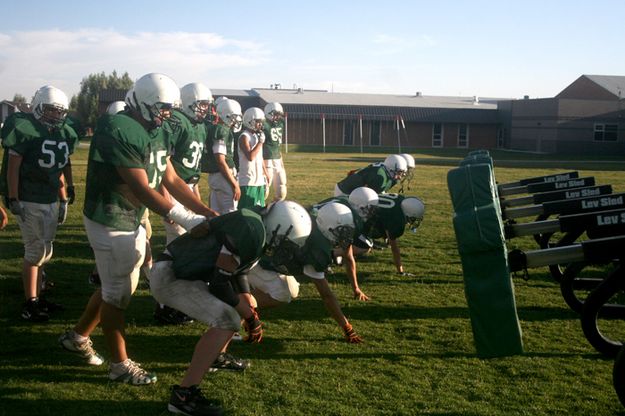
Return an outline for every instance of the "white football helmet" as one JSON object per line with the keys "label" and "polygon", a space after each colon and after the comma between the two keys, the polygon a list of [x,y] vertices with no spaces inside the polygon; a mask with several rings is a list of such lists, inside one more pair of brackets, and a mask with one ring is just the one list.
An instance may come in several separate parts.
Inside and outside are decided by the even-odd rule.
{"label": "white football helmet", "polygon": [[407,170],[409,170],[414,169],[416,165],[415,163],[415,159],[411,155],[406,153],[403,153],[399,155],[404,158],[406,160],[407,164]]}
{"label": "white football helmet", "polygon": [[406,222],[408,226],[411,231],[415,232],[420,225],[424,215],[425,209],[425,205],[419,198],[415,197],[406,197],[401,203],[401,208],[403,213],[406,218]]}
{"label": "white football helmet", "polygon": [[407,171],[407,163],[406,159],[399,155],[395,154],[387,156],[383,163],[387,170],[391,175],[394,179],[398,179],[405,175]]}
{"label": "white football helmet", "polygon": [[149,73],[138,79],[134,85],[133,90],[133,97],[136,102],[137,111],[139,111],[143,119],[160,126],[163,120],[169,118],[171,112],[166,110],[171,110],[176,102],[180,100],[180,91],[175,82],[166,75],[157,73]]}
{"label": "white football helmet", "polygon": [[114,115],[120,112],[125,110],[127,104],[123,101],[115,101],[111,103],[108,105],[106,112],[111,115]]}
{"label": "white football helmet", "polygon": [[219,105],[222,101],[224,101],[228,99],[229,98],[225,96],[221,96],[217,98],[214,102],[215,106]]}
{"label": "white football helmet", "polygon": [[372,217],[376,210],[379,203],[379,198],[377,193],[370,188],[366,187],[358,187],[351,192],[348,199],[350,205],[358,214],[362,218],[366,220]]}
{"label": "white football helmet", "polygon": [[242,125],[242,113],[240,104],[236,100],[226,99],[220,102],[217,106],[217,113],[219,117],[225,125],[231,128],[235,131],[240,130]]}
{"label": "white football helmet", "polygon": [[316,224],[321,232],[333,245],[345,248],[352,243],[355,231],[355,224],[351,209],[343,204],[336,202],[331,202],[320,207],[317,213]]}
{"label": "white football helmet", "polygon": [[310,216],[304,208],[296,202],[290,201],[278,201],[268,206],[266,215],[263,215],[263,221],[266,231],[266,238],[268,249],[274,249],[282,244],[287,240],[301,248],[310,234],[312,227]]}
{"label": "white football helmet", "polygon": [[281,104],[277,102],[271,102],[267,104],[264,109],[264,112],[268,121],[275,125],[278,122],[284,117],[284,113],[283,108]]}
{"label": "white football helmet", "polygon": [[200,121],[204,120],[211,110],[211,106],[214,100],[210,89],[201,83],[191,83],[182,87],[180,91],[181,96],[182,110],[186,115],[195,120]]}
{"label": "white football helmet", "polygon": [[251,107],[244,112],[243,117],[243,126],[248,129],[254,132],[262,131],[263,123],[265,119],[265,115],[263,111],[259,108],[255,107]]}
{"label": "white football helmet", "polygon": [[46,85],[37,90],[32,101],[31,106],[34,117],[48,128],[60,128],[64,122],[68,111],[69,103],[67,95],[59,89],[50,85]]}

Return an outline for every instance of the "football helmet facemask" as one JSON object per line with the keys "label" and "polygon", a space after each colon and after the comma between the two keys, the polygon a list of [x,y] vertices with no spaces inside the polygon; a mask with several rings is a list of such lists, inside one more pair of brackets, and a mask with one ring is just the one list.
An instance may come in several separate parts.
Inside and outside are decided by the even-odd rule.
{"label": "football helmet facemask", "polygon": [[350,205],[357,213],[360,217],[366,220],[372,217],[376,210],[379,202],[378,194],[370,188],[366,187],[358,187],[351,192],[348,199]]}
{"label": "football helmet facemask", "polygon": [[181,98],[182,112],[191,118],[199,122],[204,120],[210,112],[213,101],[212,91],[202,83],[191,83],[182,87],[180,91]]}
{"label": "football helmet facemask", "polygon": [[264,111],[266,117],[269,122],[274,125],[284,118],[284,113],[283,108],[281,104],[277,102],[270,102],[265,106]]}
{"label": "football helmet facemask", "polygon": [[250,107],[252,108],[247,109],[243,115],[243,126],[248,129],[256,133],[262,131],[263,123],[265,119],[265,115],[263,111],[259,108],[255,107]]}
{"label": "football helmet facemask", "polygon": [[143,119],[152,123],[158,127],[161,126],[163,121],[169,119],[171,115],[171,110],[174,106],[176,102],[180,100],[180,91],[174,81],[166,75],[157,73],[151,73],[143,76],[137,80],[133,88],[133,100],[136,104],[136,110],[139,111]]}
{"label": "football helmet facemask", "polygon": [[242,125],[242,113],[240,104],[236,100],[226,99],[217,104],[217,114],[222,122],[228,127],[235,131],[235,132],[240,130]]}
{"label": "football helmet facemask", "polygon": [[419,198],[415,197],[406,197],[401,203],[401,208],[403,213],[406,218],[406,223],[408,227],[412,232],[416,232],[416,230],[420,225],[423,219],[425,209],[425,205]]}
{"label": "football helmet facemask", "polygon": [[353,240],[355,231],[355,226],[352,212],[349,207],[343,204],[335,202],[331,202],[322,206],[317,213],[316,224],[323,235],[336,247],[345,248],[351,244]]}
{"label": "football helmet facemask", "polygon": [[60,128],[64,123],[68,110],[69,102],[66,94],[58,88],[48,85],[46,85],[37,90],[32,101],[31,106],[34,117],[44,125],[50,129]]}

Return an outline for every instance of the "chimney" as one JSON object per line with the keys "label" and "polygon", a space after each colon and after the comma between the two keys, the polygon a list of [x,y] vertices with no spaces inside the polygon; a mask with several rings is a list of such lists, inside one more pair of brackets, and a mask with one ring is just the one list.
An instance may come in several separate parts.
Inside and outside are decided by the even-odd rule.
{"label": "chimney", "polygon": [[479,97],[477,96],[473,96],[473,104],[475,105],[479,104]]}
{"label": "chimney", "polygon": [[420,97],[422,96],[422,92],[421,91],[417,91],[415,95],[416,97]]}
{"label": "chimney", "polygon": [[529,100],[530,96],[529,98],[529,95],[524,95],[523,99],[525,100]]}

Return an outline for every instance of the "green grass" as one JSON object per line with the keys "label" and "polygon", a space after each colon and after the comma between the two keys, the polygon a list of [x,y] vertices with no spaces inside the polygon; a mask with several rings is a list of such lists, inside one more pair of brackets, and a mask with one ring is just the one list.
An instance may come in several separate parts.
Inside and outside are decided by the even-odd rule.
{"label": "green grass", "polygon": [[[351,299],[351,289],[341,269],[328,278],[353,326],[366,340],[361,346],[344,343],[339,328],[327,315],[312,283],[302,279],[300,297],[290,305],[260,313],[265,325],[265,339],[261,345],[232,344],[232,353],[252,360],[252,367],[244,374],[208,374],[202,386],[208,395],[222,400],[230,415],[549,415],[569,414],[590,415],[625,414],[611,385],[612,361],[601,357],[583,336],[578,316],[567,307],[546,268],[530,270],[531,280],[515,279],[516,298],[526,353],[521,356],[480,360],[475,353],[463,286],[462,272],[451,221],[452,210],[446,183],[446,172],[465,155],[458,152],[413,152],[419,163],[410,193],[421,197],[427,204],[426,218],[416,234],[408,233],[400,240],[405,268],[417,276],[413,278],[396,276],[388,250],[378,251],[358,263],[361,288],[373,298],[367,303]],[[22,245],[14,219],[0,237],[0,415],[165,415],[169,385],[180,382],[195,344],[205,328],[197,323],[184,327],[156,327],[151,317],[153,302],[146,288],[137,291],[127,312],[127,339],[130,356],[158,374],[159,382],[154,386],[134,387],[107,382],[105,367],[89,368],[57,346],[57,336],[75,323],[92,290],[86,278],[94,264],[81,219],[87,152],[81,148],[73,158],[78,197],[66,224],[59,228],[53,260],[46,269],[57,285],[52,298],[68,308],[45,324],[27,324],[18,319],[23,294],[20,279]],[[285,157],[289,183],[289,198],[306,205],[331,196],[335,182],[351,169],[384,157],[380,154],[289,152]],[[556,162],[540,156],[494,152],[496,175],[501,183],[575,168],[618,191],[625,190],[625,175],[620,162],[566,160]],[[155,254],[163,248],[164,236],[158,215],[152,215]],[[530,237],[511,241],[508,248],[536,249]],[[93,334],[95,348],[107,355],[100,329]],[[619,332],[618,322],[607,322],[606,329]],[[520,166],[499,167],[515,159]],[[201,183],[206,194],[206,178]]]}

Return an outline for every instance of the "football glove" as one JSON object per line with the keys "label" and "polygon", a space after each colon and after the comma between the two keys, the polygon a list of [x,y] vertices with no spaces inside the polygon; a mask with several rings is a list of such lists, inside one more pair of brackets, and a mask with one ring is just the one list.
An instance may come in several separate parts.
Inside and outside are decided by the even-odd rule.
{"label": "football glove", "polygon": [[60,200],[59,203],[58,220],[58,224],[62,224],[66,221],[69,201],[67,200]]}
{"label": "football glove", "polygon": [[75,199],[75,188],[72,184],[72,186],[67,186],[66,190],[67,194],[68,202],[69,205],[73,204]]}
{"label": "football glove", "polygon": [[256,309],[252,308],[252,315],[248,318],[244,318],[244,328],[247,333],[247,337],[243,340],[249,343],[261,343],[263,335],[263,331],[262,324]]}
{"label": "football glove", "polygon": [[362,343],[363,339],[355,332],[351,324],[347,323],[343,328],[344,334],[347,342],[353,344]]}
{"label": "football glove", "polygon": [[265,141],[265,135],[263,131],[257,133],[258,140],[260,143],[264,143]]}
{"label": "football glove", "polygon": [[20,218],[23,222],[25,219],[25,215],[23,205],[20,201],[14,198],[10,198],[9,201],[8,207],[12,214]]}

